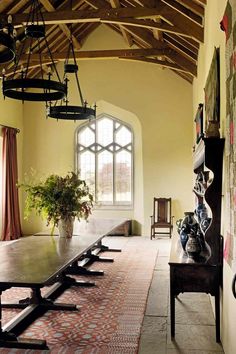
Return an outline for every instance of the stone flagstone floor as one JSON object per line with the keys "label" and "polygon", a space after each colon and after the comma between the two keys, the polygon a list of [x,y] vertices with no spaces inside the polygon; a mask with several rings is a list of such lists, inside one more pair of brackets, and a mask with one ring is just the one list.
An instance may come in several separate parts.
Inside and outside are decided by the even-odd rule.
{"label": "stone flagstone floor", "polygon": [[158,238],[150,242],[158,244],[159,251],[152,282],[149,292],[148,300],[143,324],[139,347],[139,354],[220,354],[224,353],[221,344],[215,343],[215,332],[214,317],[208,294],[185,293],[180,295],[176,301],[176,330],[175,339],[171,341],[170,331],[169,296],[169,265],[168,265],[170,250],[170,240],[166,238]]}

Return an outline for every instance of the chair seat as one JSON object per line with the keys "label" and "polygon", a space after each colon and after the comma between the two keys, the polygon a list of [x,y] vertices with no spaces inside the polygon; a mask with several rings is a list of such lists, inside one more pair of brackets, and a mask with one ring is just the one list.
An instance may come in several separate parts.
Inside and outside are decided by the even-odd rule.
{"label": "chair seat", "polygon": [[150,226],[155,227],[163,227],[161,228],[166,227],[167,228],[172,227],[171,223],[158,222],[156,223],[152,223],[154,224]]}

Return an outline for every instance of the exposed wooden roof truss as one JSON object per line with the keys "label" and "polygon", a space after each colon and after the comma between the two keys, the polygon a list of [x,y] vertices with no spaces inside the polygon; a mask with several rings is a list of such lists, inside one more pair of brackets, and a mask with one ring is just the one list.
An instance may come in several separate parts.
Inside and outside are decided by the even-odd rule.
{"label": "exposed wooden roof truss", "polygon": [[[206,0],[71,0],[39,0],[46,26],[46,32],[51,51],[56,62],[65,60],[68,47],[68,38],[70,38],[70,30],[72,26],[73,40],[76,57],[80,59],[117,58],[124,60],[132,60],[145,62],[167,68],[173,71],[184,79],[191,83],[197,74],[197,65],[199,46],[204,40],[204,13]],[[128,49],[118,48],[114,50],[107,49],[94,51],[83,51],[83,43],[100,24],[104,24],[121,35]],[[21,40],[24,35],[24,26],[27,22],[31,1],[27,0],[0,0],[0,23],[5,24],[9,15],[11,15],[13,24],[16,29],[19,40],[17,46],[21,46]],[[30,69],[32,77],[36,77],[39,73],[39,64],[36,53],[37,45],[32,54],[33,63]],[[26,45],[19,65],[24,64],[27,60],[28,53]],[[45,49],[45,54],[42,59],[43,65],[50,66],[50,60]],[[8,75],[12,70],[13,63],[4,66]]]}

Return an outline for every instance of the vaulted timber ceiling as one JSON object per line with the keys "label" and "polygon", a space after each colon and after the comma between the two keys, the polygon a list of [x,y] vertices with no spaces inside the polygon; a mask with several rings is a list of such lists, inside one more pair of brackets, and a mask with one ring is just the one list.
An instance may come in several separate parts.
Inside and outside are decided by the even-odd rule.
{"label": "vaulted timber ceiling", "polygon": [[[51,51],[56,62],[65,60],[68,48],[68,38],[70,38],[70,24],[72,24],[73,42],[77,59],[100,58],[116,58],[144,62],[170,69],[187,81],[191,83],[197,74],[197,65],[199,48],[204,39],[204,10],[207,0],[72,0],[39,0],[43,13],[46,28],[46,32]],[[129,49],[118,48],[114,50],[104,49],[105,50],[83,51],[83,44],[88,36],[92,36],[94,31],[100,24],[104,24],[121,35]],[[12,15],[13,24],[16,29],[19,41],[26,25],[31,2],[28,0],[0,0],[0,23],[5,24],[9,14]],[[36,58],[30,68],[30,75],[35,78],[39,73],[39,66],[38,57],[35,50],[31,60]],[[43,61],[44,66],[50,65],[50,59],[45,50]],[[23,48],[25,52],[21,57],[20,65],[27,61],[27,48]],[[5,65],[6,73],[10,73],[13,63]],[[16,46],[20,47],[20,40]]]}

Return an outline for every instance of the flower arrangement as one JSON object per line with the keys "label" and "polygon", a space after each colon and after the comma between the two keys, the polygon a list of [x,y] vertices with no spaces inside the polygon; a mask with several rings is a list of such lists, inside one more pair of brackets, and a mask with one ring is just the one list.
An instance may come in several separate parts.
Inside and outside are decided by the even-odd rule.
{"label": "flower arrangement", "polygon": [[64,177],[54,174],[52,174],[43,181],[38,183],[23,183],[18,186],[25,189],[27,195],[26,200],[25,214],[26,218],[32,210],[35,210],[37,214],[41,215],[47,219],[47,225],[52,224],[53,228],[58,225],[60,220],[74,219],[76,216],[79,220],[82,218],[87,220],[91,212],[93,205],[93,196],[89,191],[89,189],[84,180],[81,180],[77,174],[73,172],[68,172],[68,174]]}

